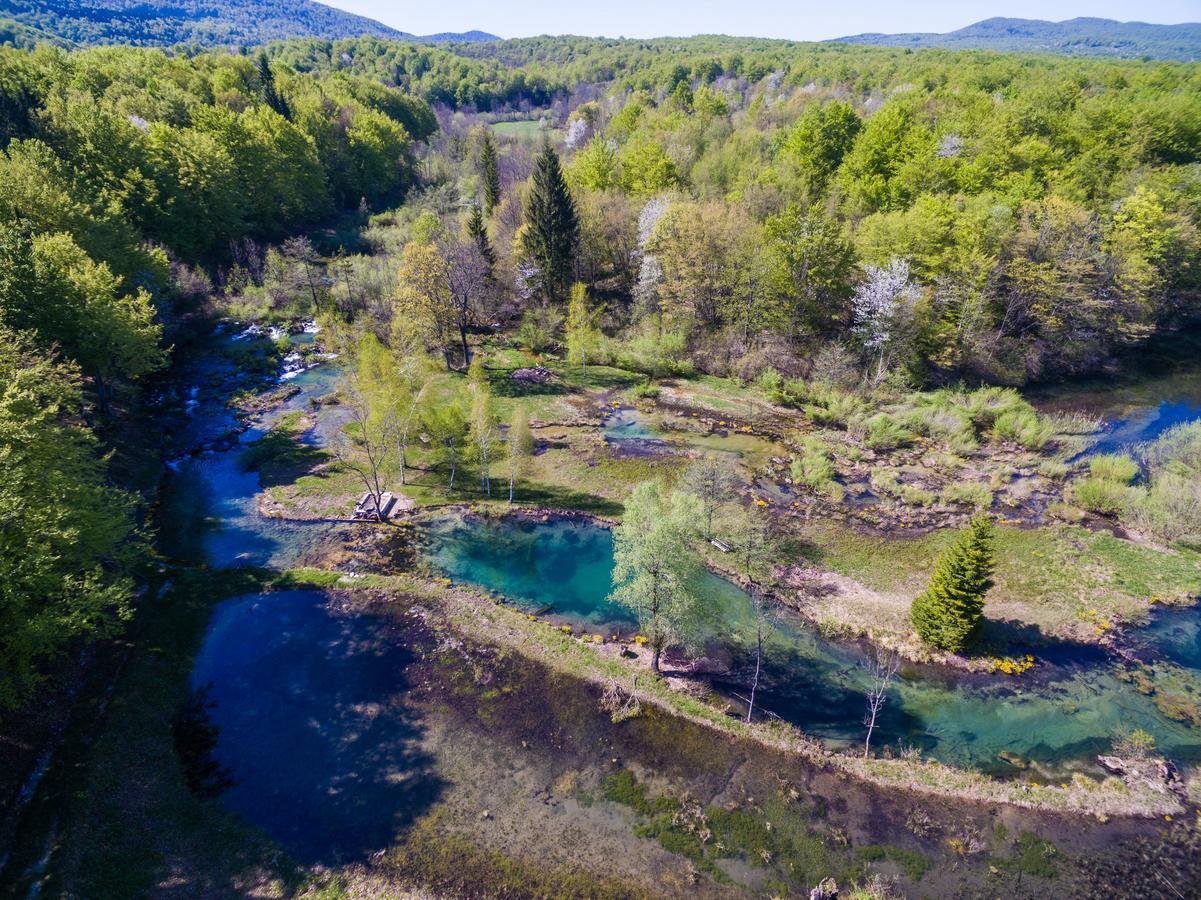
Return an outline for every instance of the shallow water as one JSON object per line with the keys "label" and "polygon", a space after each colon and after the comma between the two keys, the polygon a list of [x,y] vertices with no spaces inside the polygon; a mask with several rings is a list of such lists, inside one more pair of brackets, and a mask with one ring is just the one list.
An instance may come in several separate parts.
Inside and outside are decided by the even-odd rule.
{"label": "shallow water", "polygon": [[1153,440],[1173,426],[1201,419],[1201,339],[1190,333],[1167,338],[1141,352],[1137,358],[1127,361],[1131,374],[1124,377],[1087,380],[1034,392],[1031,398],[1045,410],[1078,411],[1102,418],[1105,426],[1088,453],[1129,452],[1142,443]]}
{"label": "shallow water", "polygon": [[[911,743],[941,761],[1012,775],[1019,771],[999,755],[1004,752],[1042,765],[1045,777],[1093,767],[1092,756],[1107,749],[1115,736],[1138,727],[1152,733],[1163,751],[1181,760],[1201,760],[1201,731],[1163,717],[1149,698],[1121,679],[1110,665],[1084,661],[1042,665],[1021,678],[972,676],[928,670],[904,672],[885,707],[876,745]],[[425,552],[429,561],[455,579],[505,594],[532,612],[604,634],[633,627],[632,615],[608,601],[613,545],[607,528],[568,519],[546,523],[517,520],[495,521],[449,515],[428,526]],[[792,615],[778,612],[769,642],[758,701],[764,708],[838,747],[861,741],[866,677],[859,651],[821,639]],[[706,620],[697,626],[696,642],[729,663],[732,674],[718,680],[718,687],[744,696],[753,662],[747,653],[754,620],[748,596],[733,584],[710,574],[698,590],[705,600]],[[1176,663],[1187,667],[1189,657],[1183,653]],[[1195,642],[1201,626],[1188,633]]]}
{"label": "shallow water", "polygon": [[1153,658],[1160,658],[1180,666],[1201,672],[1201,604],[1184,610],[1164,609],[1157,610],[1150,623],[1139,636],[1139,643],[1149,651]]}
{"label": "shallow water", "polygon": [[[227,403],[230,364],[221,354],[212,353],[198,359],[186,376],[195,385],[187,391],[195,401],[177,433],[176,441],[184,453],[172,462],[163,489],[162,543],[165,551],[178,559],[218,566],[267,566],[287,569],[320,545],[330,530],[322,523],[297,523],[265,518],[258,514],[256,498],[261,488],[258,473],[244,471],[240,460],[245,447],[260,438],[278,417],[291,411],[307,409],[312,401],[333,392],[341,373],[337,365],[323,364],[307,370],[288,383],[300,390],[261,422],[213,449],[195,450],[232,434],[239,423]],[[325,440],[320,427],[307,438],[318,444]],[[232,341],[228,336],[218,340]]]}
{"label": "shallow water", "polygon": [[[235,597],[217,608],[192,675],[195,689],[210,685],[211,714],[220,734],[215,757],[239,779],[222,800],[279,841],[301,862],[337,863],[385,846],[438,796],[439,782],[422,750],[421,728],[404,705],[411,652],[393,624],[370,614],[341,615],[316,591]],[[1162,751],[1184,761],[1201,759],[1201,732],[1164,718],[1150,699],[1105,665],[1080,663],[1044,666],[1020,679],[963,676],[928,670],[905,671],[884,709],[875,745],[915,744],[936,759],[998,773],[1050,779],[1073,769],[1093,770],[1092,757],[1120,733],[1138,727],[1153,733]],[[635,632],[631,612],[608,601],[613,542],[609,530],[584,522],[486,521],[450,516],[433,521],[425,532],[427,558],[454,578],[502,593],[533,613],[604,635]],[[258,476],[241,470],[239,456],[280,414],[305,409],[336,388],[338,366],[325,363],[290,380],[301,391],[227,448],[180,458],[166,480],[163,537],[167,553],[217,566],[291,566],[329,538],[329,527],[267,520],[257,514]],[[865,678],[859,650],[823,640],[790,615],[780,613],[770,634],[758,703],[835,747],[861,741]],[[726,580],[707,573],[699,587],[707,614],[695,629],[696,645],[725,676],[715,685],[732,697],[745,694],[753,659],[747,654],[753,621],[748,595]],[[237,423],[225,404],[231,372],[217,354],[198,360],[191,382],[197,387],[178,433],[181,452],[229,434]],[[1159,616],[1146,633],[1149,653],[1195,678],[1201,665],[1201,611]],[[603,431],[621,452],[648,446],[660,453],[677,443],[634,409],[611,415]],[[729,437],[688,435],[686,440],[754,462],[775,451],[772,443],[732,433]],[[338,428],[337,410],[325,410],[304,440],[320,445]],[[1003,752],[1035,762],[1023,771],[1002,760]]]}
{"label": "shallow water", "polygon": [[220,731],[214,759],[233,773],[237,783],[223,794],[223,803],[253,822],[303,863],[331,863],[362,858],[395,842],[396,835],[437,798],[440,784],[421,745],[422,730],[402,702],[410,688],[405,672],[413,656],[387,620],[359,612],[342,616],[331,610],[321,592],[301,591],[244,596],[224,602],[214,614],[192,676],[193,689],[206,691],[210,718]]}

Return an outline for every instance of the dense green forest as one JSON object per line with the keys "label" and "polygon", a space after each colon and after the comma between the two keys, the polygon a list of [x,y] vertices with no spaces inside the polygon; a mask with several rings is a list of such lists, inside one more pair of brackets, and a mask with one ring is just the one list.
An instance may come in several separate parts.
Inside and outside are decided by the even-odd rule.
{"label": "dense green forest", "polygon": [[837,39],[843,42],[915,48],[985,49],[999,51],[1032,51],[1115,58],[1131,58],[1145,55],[1150,58],[1195,61],[1201,57],[1201,25],[1196,23],[1154,24],[1143,22],[1121,22],[1108,19],[1081,17],[1059,22],[999,17],[993,17],[947,33],[860,34]]}
{"label": "dense green forest", "polygon": [[243,45],[310,35],[321,35],[332,38],[370,34],[390,38],[412,37],[371,19],[308,0],[173,0],[168,4],[147,3],[140,0],[83,0],[79,3],[56,0],[13,0],[5,5],[5,13],[26,26],[77,44],[119,43],[140,46],[168,46],[176,44],[213,45]]}
{"label": "dense green forest", "polygon": [[[1067,377],[1109,365],[1119,352],[1195,317],[1201,297],[1201,68],[1194,65],[1076,60],[714,38],[644,41],[550,38],[438,48],[372,39],[275,43],[262,58],[221,51],[185,55],[134,49],[0,49],[0,370],[21,374],[3,381],[0,428],[3,615],[0,653],[22,663],[0,683],[0,702],[12,703],[32,684],[35,663],[80,634],[102,633],[129,610],[137,543],[133,500],[114,489],[103,462],[109,423],[138,415],[138,385],[168,364],[173,329],[181,316],[207,302],[247,319],[335,312],[398,346],[420,345],[462,366],[473,334],[498,327],[527,349],[561,346],[653,375],[704,372],[772,383],[784,399],[800,377],[848,394],[963,382],[1013,384]],[[306,240],[285,240],[355,209],[363,226],[357,252],[320,261]],[[296,273],[325,266],[319,289]]]}
{"label": "dense green forest", "polygon": [[7,661],[0,679],[0,706],[12,705],[36,681],[36,665],[78,636],[105,634],[129,611],[135,570],[145,556],[134,495],[118,489],[106,469],[107,446],[142,421],[141,386],[168,365],[172,330],[208,296],[213,275],[232,258],[232,246],[247,236],[271,240],[317,224],[340,210],[396,204],[415,180],[414,141],[429,137],[436,124],[425,103],[352,75],[302,76],[244,56],[169,57],[159,52],[115,48],[73,53],[45,48],[32,52],[0,49],[0,373],[0,522],[0,655]]}

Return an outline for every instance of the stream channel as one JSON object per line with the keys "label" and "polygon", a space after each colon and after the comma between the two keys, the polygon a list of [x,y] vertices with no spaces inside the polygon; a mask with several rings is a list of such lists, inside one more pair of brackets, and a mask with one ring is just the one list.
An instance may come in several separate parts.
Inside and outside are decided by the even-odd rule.
{"label": "stream channel", "polygon": [[[243,785],[259,783],[257,790],[235,787],[226,802],[255,822],[277,792],[295,790],[318,757],[352,788],[313,795],[304,816],[342,815],[354,822],[358,787],[377,783],[365,771],[386,771],[404,763],[388,755],[404,722],[390,723],[386,712],[365,726],[360,717],[330,713],[386,701],[399,690],[396,659],[405,649],[386,646],[377,619],[327,613],[317,591],[235,597],[217,607],[197,661],[192,684],[209,690],[214,724],[221,730],[215,755]],[[905,667],[885,706],[876,745],[914,745],[933,758],[1002,775],[1037,780],[1061,779],[1073,770],[1099,774],[1094,758],[1118,735],[1140,727],[1153,735],[1161,752],[1185,764],[1201,761],[1201,728],[1167,718],[1149,696],[1121,676],[1123,666],[1091,648],[1040,652],[1040,665],[1020,678],[952,673],[929,667]],[[331,538],[333,525],[268,520],[257,513],[258,475],[241,469],[239,455],[279,417],[333,391],[340,375],[336,364],[318,365],[287,381],[300,390],[239,435],[228,403],[233,375],[228,356],[214,351],[195,359],[176,441],[192,451],[171,461],[164,492],[163,548],[179,558],[216,566],[293,567]],[[630,613],[609,601],[612,535],[602,526],[572,518],[490,520],[454,512],[425,519],[420,542],[428,562],[459,581],[502,594],[522,608],[591,633],[631,635],[635,629]],[[860,648],[823,639],[789,614],[779,612],[769,632],[758,704],[836,748],[861,742],[865,680]],[[708,612],[693,634],[696,655],[713,664],[712,686],[732,696],[744,693],[754,661],[746,648],[753,619],[748,595],[729,582],[707,573],[699,586]],[[1201,696],[1201,607],[1160,613],[1135,637],[1154,670],[1195,700]],[[282,733],[297,751],[293,760],[270,756]],[[305,441],[326,441],[321,414]],[[1201,384],[1197,396],[1180,401],[1201,409]],[[622,437],[654,439],[640,432]]]}

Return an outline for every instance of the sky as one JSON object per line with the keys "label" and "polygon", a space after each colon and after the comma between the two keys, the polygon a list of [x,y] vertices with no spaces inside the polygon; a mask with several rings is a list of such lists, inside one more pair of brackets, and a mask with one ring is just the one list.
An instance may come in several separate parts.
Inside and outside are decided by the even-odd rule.
{"label": "sky", "polygon": [[865,32],[946,32],[992,16],[1061,20],[1082,16],[1162,23],[1201,22],[1201,0],[911,0],[906,4],[893,0],[721,0],[454,0],[398,3],[394,0],[321,0],[327,4],[365,15],[398,29],[416,34],[477,29],[507,38],[547,34],[568,34],[615,37],[681,36],[710,33],[803,40],[819,40]]}

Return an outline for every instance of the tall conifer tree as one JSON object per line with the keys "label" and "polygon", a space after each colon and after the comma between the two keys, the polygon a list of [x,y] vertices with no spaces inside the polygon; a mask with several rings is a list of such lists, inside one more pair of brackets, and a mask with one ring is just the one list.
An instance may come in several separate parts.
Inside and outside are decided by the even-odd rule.
{"label": "tall conifer tree", "polygon": [[564,179],[558,155],[547,142],[536,160],[532,184],[525,210],[525,224],[521,239],[523,253],[537,266],[537,287],[543,299],[549,301],[561,298],[570,279],[580,230],[574,202]]}
{"label": "tall conifer tree", "polygon": [[490,270],[495,264],[495,253],[489,237],[482,209],[478,203],[474,203],[467,221],[467,231],[479,250],[480,254],[487,263]]}
{"label": "tall conifer tree", "polygon": [[484,215],[490,216],[500,201],[500,187],[495,146],[490,131],[486,130],[483,135],[479,159],[481,179],[483,183],[484,205]]}

